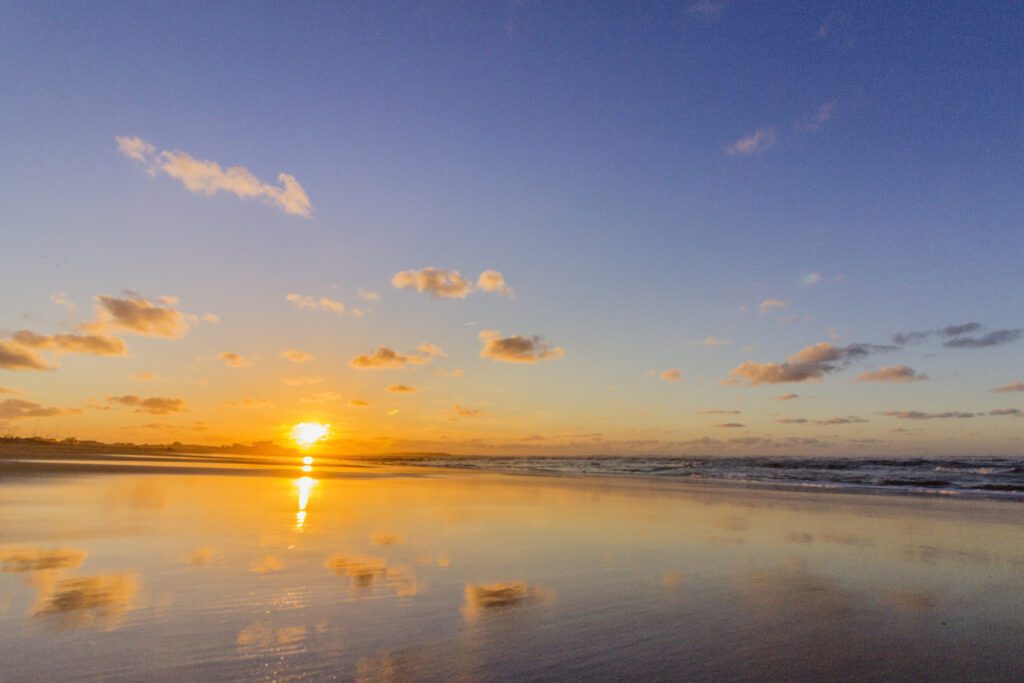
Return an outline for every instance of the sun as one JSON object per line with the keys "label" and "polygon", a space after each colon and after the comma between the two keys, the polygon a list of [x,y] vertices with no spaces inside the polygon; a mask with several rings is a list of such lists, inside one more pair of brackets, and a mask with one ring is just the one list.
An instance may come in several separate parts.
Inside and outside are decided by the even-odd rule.
{"label": "sun", "polygon": [[320,441],[326,439],[330,431],[330,425],[326,424],[311,422],[305,422],[294,425],[291,431],[291,437],[299,446],[304,448],[309,447]]}

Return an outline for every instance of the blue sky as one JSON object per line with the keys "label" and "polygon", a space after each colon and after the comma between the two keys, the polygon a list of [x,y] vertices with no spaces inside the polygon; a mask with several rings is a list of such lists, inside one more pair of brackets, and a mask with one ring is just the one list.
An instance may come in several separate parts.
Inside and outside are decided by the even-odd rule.
{"label": "blue sky", "polygon": [[[425,447],[457,442],[467,449],[530,450],[520,437],[540,436],[552,450],[628,452],[638,433],[660,451],[856,452],[974,447],[981,433],[986,452],[1018,452],[1021,422],[979,413],[1021,407],[1021,393],[989,391],[1024,379],[1019,340],[973,349],[943,347],[941,338],[862,358],[799,383],[722,386],[743,362],[779,363],[811,344],[889,343],[891,334],[977,321],[988,331],[1024,328],[1016,287],[1023,264],[1021,154],[1024,147],[1023,9],[1019,3],[778,3],[513,3],[57,4],[3,3],[0,48],[1,225],[0,332],[68,333],[89,324],[97,294],[149,301],[172,295],[174,311],[218,316],[170,339],[139,329],[125,357],[62,354],[54,371],[0,371],[0,382],[18,400],[66,411],[43,418],[8,412],[6,430],[146,439],[274,438],[305,415],[335,424],[339,439]],[[116,137],[139,138],[160,150],[245,169],[271,187],[281,172],[295,177],[312,205],[309,219],[228,191],[207,195],[119,150]],[[488,268],[502,272],[515,298],[480,292],[453,300],[392,287],[394,273],[434,266],[474,278]],[[481,357],[480,330],[548,339],[565,357],[533,363],[504,363]],[[443,348],[448,357],[392,373],[354,370],[349,359],[382,345],[407,353],[426,340]],[[340,398],[309,403],[308,388],[281,387],[283,348],[300,348],[317,357],[301,369]],[[158,417],[109,409],[111,395],[178,397],[190,408]],[[328,298],[365,310],[364,318],[294,308],[286,294]],[[907,366],[930,379],[911,382],[852,382],[853,376],[885,366]],[[852,415],[867,422],[814,430],[776,421]],[[884,411],[973,412],[975,418],[903,420]],[[716,428],[700,410],[740,410],[739,427]],[[248,398],[272,402],[260,416],[224,407]],[[221,352],[241,353],[250,364],[226,369],[215,358]],[[413,397],[385,393],[397,377],[421,390]],[[771,398],[789,391],[818,397],[794,407]],[[488,415],[451,421],[453,404]],[[459,381],[432,376],[431,369],[465,370]],[[76,312],[50,302],[55,292],[68,295]],[[141,371],[162,377],[143,386],[129,377]],[[760,315],[758,305],[773,299],[787,304]],[[659,380],[666,369],[680,369],[682,382]],[[379,293],[377,302],[360,301],[358,289]],[[694,343],[708,337],[731,341],[716,347]],[[351,399],[373,404],[353,416]]]}

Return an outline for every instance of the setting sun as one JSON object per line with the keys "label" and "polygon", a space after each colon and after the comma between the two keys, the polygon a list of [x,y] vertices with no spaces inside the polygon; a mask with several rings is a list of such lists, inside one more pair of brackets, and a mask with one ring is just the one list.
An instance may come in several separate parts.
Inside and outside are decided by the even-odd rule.
{"label": "setting sun", "polygon": [[309,447],[320,441],[324,440],[328,436],[330,428],[330,424],[325,424],[310,422],[303,422],[295,425],[291,431],[291,438],[301,447]]}

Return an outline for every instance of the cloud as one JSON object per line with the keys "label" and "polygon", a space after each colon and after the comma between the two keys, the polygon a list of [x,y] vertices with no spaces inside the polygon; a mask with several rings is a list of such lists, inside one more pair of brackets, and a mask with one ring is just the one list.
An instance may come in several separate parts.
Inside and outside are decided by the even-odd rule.
{"label": "cloud", "polygon": [[380,297],[378,293],[374,291],[366,290],[362,288],[359,288],[357,294],[360,299],[366,301],[374,302],[379,301]]}
{"label": "cloud", "polygon": [[901,366],[884,366],[874,371],[865,371],[856,377],[854,381],[861,382],[886,382],[903,383],[928,380],[928,375],[919,373],[907,366],[899,365]]}
{"label": "cloud", "polygon": [[153,373],[144,372],[140,373],[132,374],[131,378],[140,381],[155,381],[159,379],[159,377]]}
{"label": "cloud", "polygon": [[108,403],[121,405],[135,408],[135,412],[139,412],[157,415],[163,415],[186,411],[188,406],[183,399],[164,397],[156,397],[144,398],[134,395],[126,395],[124,396],[111,396],[107,398]]}
{"label": "cloud", "polygon": [[799,130],[808,131],[815,131],[819,130],[831,119],[834,114],[837,103],[837,100],[833,99],[822,104],[811,114],[805,116],[796,126]]}
{"label": "cloud", "polygon": [[363,407],[370,407],[370,403],[366,401],[357,399],[353,399],[348,402],[348,407],[362,408]]}
{"label": "cloud", "polygon": [[784,301],[776,299],[769,299],[761,302],[758,307],[759,314],[763,315],[769,313],[774,310],[785,310],[789,309],[789,304]]}
{"label": "cloud", "polygon": [[252,362],[248,359],[236,353],[230,352],[223,352],[218,354],[217,358],[224,362],[225,365],[236,368],[245,367],[252,365]]}
{"label": "cloud", "polygon": [[72,314],[77,310],[77,306],[70,299],[66,293],[55,293],[50,295],[50,301],[56,305],[60,306]]}
{"label": "cloud", "polygon": [[960,336],[943,342],[943,346],[949,348],[958,348],[973,349],[984,348],[1006,344],[1014,342],[1020,339],[1022,335],[1022,330],[1016,329],[1010,330],[997,330],[978,336]]}
{"label": "cloud", "polygon": [[735,415],[742,414],[743,411],[735,410],[711,409],[709,410],[705,410],[699,411],[700,414],[713,415]]}
{"label": "cloud", "polygon": [[418,387],[401,384],[396,384],[388,387],[387,391],[391,393],[415,393],[419,391]]}
{"label": "cloud", "polygon": [[315,356],[297,349],[288,349],[278,354],[283,358],[295,363],[304,363],[313,360]]}
{"label": "cloud", "polygon": [[273,405],[269,400],[254,398],[245,398],[238,401],[229,401],[224,404],[226,407],[235,408],[250,408],[254,409],[271,407]]}
{"label": "cloud", "polygon": [[1019,409],[1015,408],[1008,408],[1006,409],[997,409],[991,410],[988,414],[992,416],[1024,416],[1024,412]]}
{"label": "cloud", "polygon": [[991,389],[990,391],[995,393],[1024,392],[1024,382],[1018,382],[1020,381]]}
{"label": "cloud", "polygon": [[485,330],[480,332],[478,336],[484,343],[479,357],[504,362],[529,363],[559,359],[565,356],[565,349],[549,346],[540,336],[525,337],[519,336],[501,337],[500,332],[492,330]]}
{"label": "cloud", "polygon": [[750,386],[757,386],[763,384],[795,383],[809,381],[819,381],[827,374],[844,368],[853,360],[872,354],[895,350],[895,347],[860,343],[851,344],[844,347],[838,347],[826,342],[822,342],[807,347],[788,357],[787,363],[759,363],[752,361],[747,361],[733,369],[729,374],[733,379],[728,383],[739,383],[740,378],[745,379]]}
{"label": "cloud", "polygon": [[340,315],[346,310],[343,302],[324,297],[317,299],[296,293],[288,293],[284,299],[294,304],[297,308],[305,310],[320,310]]}
{"label": "cloud", "polygon": [[795,400],[799,398],[799,394],[795,393],[786,393],[788,394],[783,394],[775,397],[774,396],[775,400],[787,401],[791,400]]}
{"label": "cloud", "polygon": [[742,138],[729,145],[726,149],[727,153],[734,156],[741,155],[749,155],[758,154],[773,146],[776,140],[776,133],[774,128],[761,128],[750,135]]}
{"label": "cloud", "polygon": [[745,424],[734,422],[730,422],[726,423],[722,423],[714,425],[713,426],[717,428],[745,428],[746,426]]}
{"label": "cloud", "polygon": [[728,345],[732,343],[732,340],[728,339],[723,339],[712,336],[709,336],[704,339],[694,343],[710,347],[714,347]]}
{"label": "cloud", "polygon": [[660,378],[665,381],[678,383],[683,381],[682,371],[673,368],[665,370],[660,373]]}
{"label": "cloud", "polygon": [[476,291],[494,293],[504,296],[513,296],[513,290],[508,286],[501,272],[494,270],[482,271],[475,287],[472,281],[462,277],[459,271],[429,267],[419,270],[409,270],[396,273],[392,279],[393,286],[400,289],[410,288],[437,298],[464,298]]}
{"label": "cloud", "polygon": [[393,286],[400,289],[405,288],[413,288],[420,292],[425,292],[436,298],[465,298],[473,289],[472,283],[462,277],[458,271],[450,271],[430,267],[420,270],[409,270],[400,272],[394,275],[392,279]]}
{"label": "cloud", "polygon": [[975,413],[951,411],[936,413],[927,413],[920,411],[910,411],[885,411],[880,414],[899,419],[918,420],[937,419],[962,419],[975,417]]}
{"label": "cloud", "polygon": [[847,417],[836,417],[824,419],[810,420],[803,418],[784,418],[776,420],[777,423],[784,424],[808,424],[816,426],[829,426],[851,424],[866,423],[868,420],[855,416]]}
{"label": "cloud", "polygon": [[463,417],[470,418],[490,416],[490,413],[482,410],[471,408],[458,404],[454,404],[451,411],[451,415],[454,417]]}
{"label": "cloud", "polygon": [[179,181],[190,191],[201,194],[213,195],[219,192],[227,192],[241,198],[256,198],[289,214],[309,218],[313,208],[306,193],[294,176],[282,172],[276,177],[280,185],[273,185],[262,181],[244,166],[234,166],[224,169],[217,162],[196,159],[184,151],[157,151],[153,145],[137,137],[120,136],[115,139],[122,154],[143,164],[150,175],[155,175],[161,172]]}
{"label": "cloud", "polygon": [[407,354],[400,353],[389,347],[379,346],[372,354],[362,354],[352,359],[349,364],[352,368],[363,369],[399,369],[411,365],[425,365],[430,363],[439,355],[444,355],[442,351],[434,345],[424,342],[418,346],[419,353]]}
{"label": "cloud", "polygon": [[502,296],[513,296],[513,291],[507,285],[503,276],[499,271],[493,270],[486,270],[479,275],[477,285],[480,290],[486,292],[496,293]]}
{"label": "cloud", "polygon": [[726,5],[726,0],[699,0],[691,4],[688,8],[688,14],[707,19],[719,17]]}
{"label": "cloud", "polygon": [[176,338],[184,334],[188,328],[188,319],[179,311],[166,305],[160,306],[147,299],[141,297],[127,298],[120,298],[98,295],[96,299],[97,303],[97,321],[82,328],[99,333],[109,329],[118,329],[141,335],[168,338]]}
{"label": "cloud", "polygon": [[447,357],[447,354],[437,346],[428,342],[423,342],[417,346],[417,351],[431,358],[442,357]]}
{"label": "cloud", "polygon": [[933,336],[939,336],[945,338],[941,345],[948,348],[975,349],[991,347],[1014,342],[1020,339],[1024,331],[1017,329],[994,330],[985,334],[975,334],[985,330],[984,326],[976,322],[950,325],[939,329],[907,332],[894,334],[892,338],[894,343],[901,346],[921,342]]}
{"label": "cloud", "polygon": [[10,370],[46,370],[51,369],[44,357],[33,349],[27,348],[10,340],[0,340],[0,368]]}
{"label": "cloud", "polygon": [[41,335],[27,330],[19,330],[12,335],[12,340],[15,344],[28,349],[49,350],[59,354],[68,353],[102,356],[122,356],[127,355],[127,348],[125,342],[119,338],[93,334],[78,335],[72,334]]}
{"label": "cloud", "polygon": [[282,382],[289,386],[304,386],[317,384],[323,381],[324,377],[299,377],[295,378],[283,378]]}
{"label": "cloud", "polygon": [[303,403],[321,403],[337,401],[341,399],[342,397],[340,393],[332,391],[320,391],[322,392],[317,392],[310,396],[299,399]]}
{"label": "cloud", "polygon": [[77,414],[81,413],[80,409],[53,407],[46,407],[34,402],[18,399],[6,399],[0,402],[0,419],[9,420],[18,419],[48,417]]}

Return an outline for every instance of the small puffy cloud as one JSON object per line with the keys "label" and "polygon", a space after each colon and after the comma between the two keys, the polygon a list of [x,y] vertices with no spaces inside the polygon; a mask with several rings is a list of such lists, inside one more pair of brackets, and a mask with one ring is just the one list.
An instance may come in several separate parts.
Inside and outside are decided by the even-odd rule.
{"label": "small puffy cloud", "polygon": [[8,340],[0,340],[0,368],[10,370],[47,370],[51,368],[44,357],[35,350]]}
{"label": "small puffy cloud", "polygon": [[0,402],[0,419],[7,420],[61,416],[81,413],[80,409],[75,409],[55,407],[46,407],[34,402],[18,399],[6,399]]}
{"label": "small puffy cloud", "polygon": [[400,289],[407,288],[415,289],[420,292],[424,292],[435,298],[465,298],[473,289],[472,283],[462,277],[458,271],[438,269],[433,267],[429,267],[421,270],[412,270],[402,271],[394,275],[392,279],[393,286]]}
{"label": "small puffy cloud", "polygon": [[796,127],[801,130],[808,131],[815,131],[819,130],[834,116],[837,100],[833,99],[822,104],[812,113],[806,116],[798,123]]}
{"label": "small puffy cloud", "polygon": [[776,299],[769,299],[761,302],[758,307],[759,314],[767,314],[775,310],[785,310],[789,309],[789,304],[784,301]]}
{"label": "small puffy cloud", "polygon": [[500,332],[492,330],[485,330],[480,332],[478,336],[483,342],[483,347],[480,353],[480,357],[503,362],[530,363],[560,359],[566,354],[563,348],[549,346],[540,336],[525,337],[517,335],[508,337],[501,337]]}
{"label": "small puffy cloud", "polygon": [[722,423],[714,425],[714,427],[719,428],[745,428],[746,425],[736,422],[730,422],[726,423]]}
{"label": "small puffy cloud", "polygon": [[374,302],[379,301],[380,297],[378,293],[374,291],[366,290],[362,288],[359,288],[357,294],[360,299],[365,301]]}
{"label": "small puffy cloud", "polygon": [[795,400],[799,398],[799,394],[795,393],[787,393],[785,394],[779,395],[775,397],[774,396],[775,400],[787,401],[791,400]]}
{"label": "small puffy cloud", "polygon": [[96,299],[97,303],[97,321],[84,327],[90,331],[99,332],[109,329],[118,329],[141,335],[169,338],[180,337],[188,330],[188,321],[186,316],[171,306],[162,306],[142,297],[120,298],[98,295]]}
{"label": "small puffy cloud", "polygon": [[477,285],[480,290],[486,292],[496,293],[502,296],[512,296],[513,292],[507,285],[501,272],[494,270],[486,270],[479,275]]}
{"label": "small puffy cloud", "polygon": [[[442,351],[434,345],[424,342],[418,348],[418,353],[402,354],[389,347],[379,346],[372,354],[362,354],[352,359],[349,364],[352,368],[361,369],[399,369],[411,365],[425,365],[431,363],[437,355],[443,355]],[[429,353],[423,349],[430,349]]]}
{"label": "small puffy cloud", "polygon": [[361,408],[370,407],[370,403],[366,401],[358,399],[352,399],[347,403],[348,407]]}
{"label": "small puffy cloud", "polygon": [[694,343],[709,347],[714,347],[728,345],[732,343],[732,340],[728,339],[723,339],[712,336],[709,336],[701,340]]}
{"label": "small puffy cloud", "polygon": [[295,305],[297,308],[305,310],[319,310],[340,315],[345,312],[345,307],[342,302],[325,297],[316,298],[295,293],[290,293],[286,295],[285,299]]}
{"label": "small puffy cloud", "polygon": [[281,381],[288,386],[304,386],[317,384],[323,381],[324,377],[318,377],[310,376],[308,377],[284,378]]}
{"label": "small puffy cloud", "polygon": [[111,396],[107,398],[108,403],[135,408],[135,412],[139,412],[157,415],[163,415],[186,411],[188,406],[183,399],[164,397],[156,397],[144,398],[134,395],[127,395],[123,396]]}
{"label": "small puffy cloud", "polygon": [[885,366],[873,371],[865,371],[856,377],[854,381],[863,382],[887,382],[902,383],[920,381],[925,381],[929,377],[925,374],[919,373],[907,366],[899,365],[901,366]]}
{"label": "small puffy cloud", "polygon": [[682,372],[675,368],[665,370],[660,373],[660,378],[665,381],[678,383],[683,381]]}
{"label": "small puffy cloud", "polygon": [[60,306],[72,314],[77,310],[77,306],[70,299],[66,293],[55,293],[50,296],[50,301],[56,305]]}
{"label": "small puffy cloud", "polygon": [[776,133],[774,128],[762,128],[749,135],[740,139],[729,145],[726,149],[727,153],[734,156],[743,155],[751,155],[760,153],[773,146],[776,140]]}
{"label": "small puffy cloud", "polygon": [[288,349],[278,354],[283,358],[295,363],[304,363],[313,360],[315,356],[297,349]]}
{"label": "small puffy cloud", "polygon": [[20,330],[12,335],[13,341],[21,346],[39,350],[49,350],[58,353],[70,353],[103,356],[123,356],[127,354],[127,347],[124,341],[118,338],[95,334],[66,334],[42,335],[26,330]]}
{"label": "small puffy cloud", "polygon": [[1024,382],[1019,382],[1019,381],[991,389],[990,391],[995,393],[1024,392]]}
{"label": "small puffy cloud", "polygon": [[485,417],[490,416],[490,413],[485,411],[468,407],[458,404],[453,404],[451,412],[451,416],[457,418],[468,418]]}
{"label": "small puffy cloud", "polygon": [[935,413],[930,413],[910,410],[912,411],[885,411],[880,414],[898,419],[917,420],[940,419],[962,419],[975,417],[974,413],[967,412],[951,411]]}
{"label": "small puffy cloud", "polygon": [[428,342],[423,342],[417,346],[417,351],[431,358],[442,357],[447,357],[447,354],[437,346]]}
{"label": "small puffy cloud", "polygon": [[226,366],[235,368],[246,367],[252,365],[252,361],[236,353],[230,352],[223,352],[218,354],[217,358],[221,360]]}
{"label": "small puffy cloud", "polygon": [[418,387],[401,384],[396,384],[388,387],[387,390],[390,393],[415,393],[419,391]]}
{"label": "small puffy cloud", "polygon": [[256,198],[289,214],[309,218],[312,212],[312,206],[306,193],[294,176],[281,172],[277,178],[279,185],[272,185],[261,180],[245,167],[237,166],[222,168],[217,162],[197,159],[182,151],[157,151],[154,146],[138,137],[120,136],[115,139],[122,154],[143,164],[150,175],[165,174],[179,181],[191,192],[208,195],[224,192],[243,198]]}

